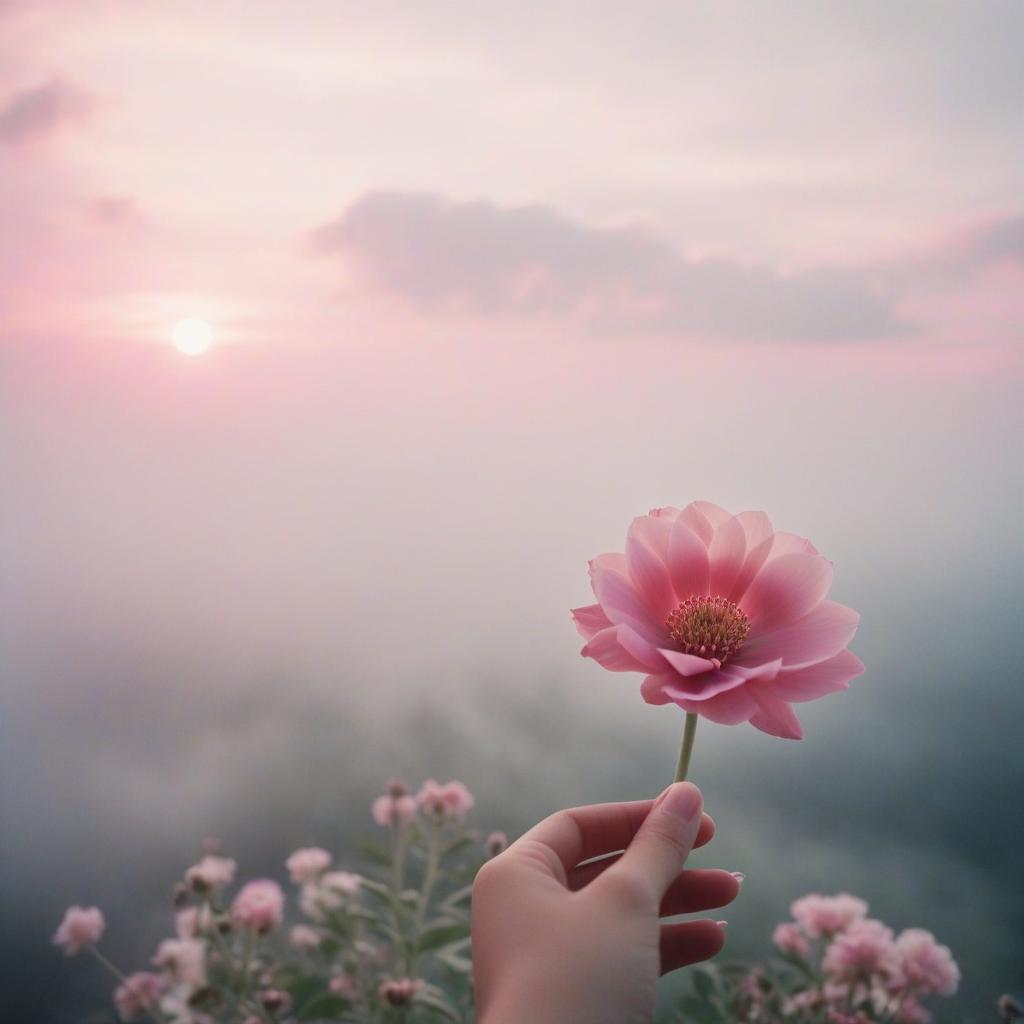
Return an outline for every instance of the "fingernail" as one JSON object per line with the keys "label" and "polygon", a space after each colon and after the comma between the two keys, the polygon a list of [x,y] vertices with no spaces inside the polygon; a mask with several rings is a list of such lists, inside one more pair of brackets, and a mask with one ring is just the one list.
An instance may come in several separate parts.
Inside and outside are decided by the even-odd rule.
{"label": "fingernail", "polygon": [[741,886],[744,881],[746,876],[743,872],[735,871],[731,872],[731,874],[737,881]]}
{"label": "fingernail", "polygon": [[686,783],[672,785],[661,801],[665,810],[674,815],[688,822],[701,813],[702,805],[702,797],[699,790],[691,784]]}
{"label": "fingernail", "polygon": [[726,920],[720,920],[715,923],[724,930],[728,927],[728,923]]}

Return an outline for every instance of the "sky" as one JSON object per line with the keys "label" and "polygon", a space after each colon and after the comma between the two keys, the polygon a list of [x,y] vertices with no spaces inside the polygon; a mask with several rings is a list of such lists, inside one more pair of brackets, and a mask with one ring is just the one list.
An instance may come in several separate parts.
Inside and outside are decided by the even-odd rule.
{"label": "sky", "polygon": [[[1024,9],[1014,2],[798,3],[307,3],[0,0],[0,666],[2,849],[13,1012],[37,1021],[77,1022],[106,996],[83,965],[56,961],[48,939],[64,905],[94,901],[108,908],[111,950],[135,968],[167,928],[166,888],[212,832],[254,873],[275,873],[292,847],[313,841],[345,851],[370,826],[365,807],[387,777],[461,776],[477,794],[479,827],[516,831],[559,806],[653,794],[669,780],[682,716],[642,704],[634,676],[610,675],[580,657],[567,609],[588,602],[586,559],[621,547],[630,518],[654,506],[703,499],[767,512],[777,527],[808,536],[837,566],[832,596],[862,611],[854,648],[868,668],[847,692],[801,708],[807,738],[797,743],[703,723],[693,769],[721,832],[704,859],[748,874],[729,932],[734,953],[758,952],[791,900],[811,889],[859,891],[892,926],[928,926],[955,951],[967,976],[959,1006],[980,1020],[1003,989],[1024,988],[1024,901],[1019,882],[1019,671],[1021,351],[1024,340]],[[193,358],[173,346],[174,325],[193,316],[211,324],[212,348]]]}

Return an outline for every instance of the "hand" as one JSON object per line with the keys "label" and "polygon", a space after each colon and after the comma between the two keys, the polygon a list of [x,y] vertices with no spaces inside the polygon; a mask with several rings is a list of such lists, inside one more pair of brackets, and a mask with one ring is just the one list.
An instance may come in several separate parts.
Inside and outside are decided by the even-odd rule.
{"label": "hand", "polygon": [[657,800],[593,805],[560,811],[539,823],[478,872],[472,894],[472,936],[474,983],[478,1024],[650,1024],[655,1009],[657,977],[679,967],[715,956],[724,945],[724,923],[707,920],[662,924],[659,918],[720,907],[733,901],[739,889],[739,879],[723,870],[681,870],[691,849],[711,840],[715,824],[703,813],[701,792],[690,783],[676,783],[665,790]]}

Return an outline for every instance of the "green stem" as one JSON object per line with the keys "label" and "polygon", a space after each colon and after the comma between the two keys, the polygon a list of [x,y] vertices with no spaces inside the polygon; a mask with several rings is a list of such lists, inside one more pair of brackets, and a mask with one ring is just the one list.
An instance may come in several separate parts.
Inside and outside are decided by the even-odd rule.
{"label": "green stem", "polygon": [[674,781],[679,782],[686,780],[692,753],[698,717],[695,713],[687,713],[682,743]]}

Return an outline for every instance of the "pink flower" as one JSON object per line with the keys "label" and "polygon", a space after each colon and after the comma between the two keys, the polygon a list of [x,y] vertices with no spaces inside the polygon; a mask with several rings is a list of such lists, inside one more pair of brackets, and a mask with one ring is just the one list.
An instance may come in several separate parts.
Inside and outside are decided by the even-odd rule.
{"label": "pink flower", "polygon": [[414,999],[417,994],[425,988],[425,983],[422,979],[403,978],[395,980],[386,980],[381,983],[378,990],[378,994],[381,1000],[391,1005],[396,1006],[406,1005]]}
{"label": "pink flower", "polygon": [[122,1018],[127,1021],[134,1019],[148,1009],[157,1005],[164,985],[163,979],[155,973],[139,971],[132,974],[125,979],[124,983],[115,990],[113,998],[116,1009]]}
{"label": "pink flower", "polygon": [[195,891],[204,892],[220,889],[228,885],[233,881],[237,866],[236,862],[232,859],[214,855],[207,855],[186,871],[185,878],[186,884]]}
{"label": "pink flower", "polygon": [[292,927],[289,937],[290,944],[297,949],[305,951],[312,951],[318,949],[322,941],[322,935],[315,929],[307,925],[298,924]]}
{"label": "pink flower", "polygon": [[203,942],[192,939],[166,939],[161,942],[152,960],[153,964],[163,970],[174,983],[193,987],[203,985],[206,980],[205,949]]}
{"label": "pink flower", "polygon": [[857,920],[835,937],[826,951],[822,964],[823,970],[836,981],[855,982],[871,978],[890,978],[896,975],[900,966],[900,960],[894,940],[892,930],[876,919]]}
{"label": "pink flower", "polygon": [[901,1004],[895,1015],[895,1021],[899,1024],[930,1024],[933,1015],[912,997]]}
{"label": "pink flower", "polygon": [[791,915],[805,933],[812,938],[831,937],[867,915],[868,908],[866,902],[847,893],[840,893],[834,896],[825,896],[813,892],[791,904]]}
{"label": "pink flower", "polygon": [[316,883],[308,883],[302,887],[300,895],[300,907],[306,915],[318,921],[323,920],[324,912],[338,909],[358,895],[363,879],[359,874],[343,871],[326,872]]}
{"label": "pink flower", "polygon": [[407,824],[415,819],[417,812],[417,804],[415,799],[408,794],[394,795],[388,793],[376,798],[371,805],[371,812],[375,823],[382,827],[387,827],[398,824]]}
{"label": "pink flower", "polygon": [[925,995],[930,994],[948,996],[956,992],[960,978],[960,971],[948,947],[938,944],[933,935],[925,929],[914,929],[904,930],[895,941],[900,957],[900,969],[902,986],[908,990]]}
{"label": "pink flower", "polygon": [[249,882],[239,891],[233,902],[231,911],[233,920],[242,928],[261,934],[266,934],[282,922],[284,910],[284,894],[279,885],[271,880],[263,879]]}
{"label": "pink flower", "polygon": [[432,816],[443,819],[462,820],[466,814],[474,805],[475,801],[472,795],[464,784],[454,780],[441,785],[433,779],[428,779],[422,785],[416,797],[417,804]]}
{"label": "pink flower", "polygon": [[625,553],[602,554],[590,562],[591,582],[598,603],[573,610],[576,627],[586,641],[581,653],[612,671],[644,672],[641,694],[649,704],[673,704],[724,725],[746,722],[776,736],[799,739],[803,731],[790,705],[846,688],[850,680],[864,671],[861,661],[845,648],[855,633],[859,617],[852,609],[825,599],[832,579],[832,566],[809,541],[788,533],[776,532],[764,512],[743,512],[734,516],[716,505],[698,500],[681,510],[662,507],[634,520],[627,534]]}
{"label": "pink flower", "polygon": [[85,908],[75,905],[68,908],[52,940],[54,945],[63,946],[66,955],[71,956],[77,954],[83,947],[98,944],[105,928],[105,920],[101,911],[95,907]]}
{"label": "pink flower", "polygon": [[316,880],[331,864],[332,856],[328,851],[318,847],[297,849],[287,858],[286,865],[293,883],[299,885]]}
{"label": "pink flower", "polygon": [[484,843],[484,847],[488,857],[492,858],[497,856],[507,848],[508,844],[508,839],[506,833],[499,831],[494,831],[488,835]]}
{"label": "pink flower", "polygon": [[352,996],[356,993],[356,985],[355,978],[350,974],[338,968],[334,968],[329,983],[329,990],[336,995],[348,998]]}
{"label": "pink flower", "polygon": [[778,924],[773,933],[772,940],[774,944],[780,951],[806,958],[810,952],[810,946],[808,940],[798,926],[790,922]]}

